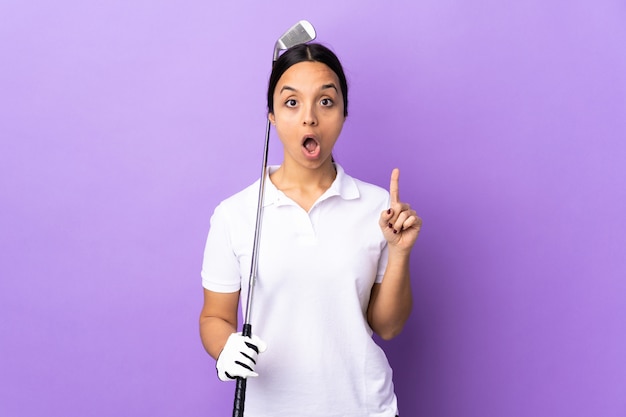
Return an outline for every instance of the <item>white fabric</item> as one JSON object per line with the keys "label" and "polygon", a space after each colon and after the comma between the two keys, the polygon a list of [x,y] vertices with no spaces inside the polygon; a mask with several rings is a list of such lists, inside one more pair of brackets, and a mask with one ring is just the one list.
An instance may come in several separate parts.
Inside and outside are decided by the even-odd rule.
{"label": "white fabric", "polygon": [[[253,417],[351,417],[394,417],[397,413],[397,403],[392,381],[392,372],[383,351],[372,339],[372,331],[365,318],[372,284],[382,280],[387,260],[387,245],[378,224],[379,214],[389,206],[389,195],[385,189],[351,178],[337,164],[337,177],[325,194],[321,196],[308,213],[280,191],[267,179],[258,263],[259,269],[254,291],[251,314],[252,332],[259,335],[267,344],[267,351],[260,356],[256,367],[259,377],[247,382],[246,416]],[[205,250],[202,274],[203,287],[216,292],[233,292],[241,289],[241,305],[246,301],[259,185],[259,181],[224,201],[215,209]],[[278,167],[270,167],[270,173]]]}

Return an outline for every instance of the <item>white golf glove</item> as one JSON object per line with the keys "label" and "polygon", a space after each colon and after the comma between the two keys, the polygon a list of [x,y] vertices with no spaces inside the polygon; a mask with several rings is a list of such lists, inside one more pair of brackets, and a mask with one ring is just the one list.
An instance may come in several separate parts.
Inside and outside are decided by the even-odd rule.
{"label": "white golf glove", "polygon": [[231,334],[227,340],[226,344],[218,357],[216,365],[219,379],[223,381],[233,380],[237,377],[257,377],[258,375],[254,370],[256,363],[258,353],[264,352],[267,347],[266,343],[254,334],[250,337],[244,337],[241,332]]}

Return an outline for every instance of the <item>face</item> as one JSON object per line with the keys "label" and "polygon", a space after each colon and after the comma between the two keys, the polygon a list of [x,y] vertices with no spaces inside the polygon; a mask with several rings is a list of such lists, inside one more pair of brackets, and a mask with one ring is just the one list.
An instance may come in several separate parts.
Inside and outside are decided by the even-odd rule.
{"label": "face", "polygon": [[274,93],[274,112],[269,114],[269,119],[275,126],[278,135],[284,147],[284,164],[290,164],[294,163],[309,168],[314,169],[330,163],[332,150],[340,134],[345,120],[343,99],[337,75],[325,64],[317,62],[301,62],[292,66],[283,73],[276,86]]}

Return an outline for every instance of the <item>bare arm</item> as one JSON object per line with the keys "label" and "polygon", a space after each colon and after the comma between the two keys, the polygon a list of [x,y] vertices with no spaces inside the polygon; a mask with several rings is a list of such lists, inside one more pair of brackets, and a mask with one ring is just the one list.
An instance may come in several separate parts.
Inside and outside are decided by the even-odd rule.
{"label": "bare arm", "polygon": [[239,291],[232,293],[218,293],[204,289],[204,302],[202,310],[200,314],[200,334],[203,345],[206,351],[216,360],[224,346],[229,336],[233,333],[237,331],[237,311],[239,299]]}
{"label": "bare arm", "polygon": [[411,251],[420,231],[422,221],[408,204],[399,202],[399,171],[395,168],[392,173],[390,187],[391,208],[381,214],[379,223],[388,244],[389,254],[388,261],[382,283],[373,285],[367,312],[367,318],[371,328],[382,338],[388,340],[398,335],[401,331],[409,316],[412,309],[412,298],[409,263]]}
{"label": "bare arm", "polygon": [[392,257],[390,253],[389,262],[382,283],[374,285],[372,289],[367,313],[370,326],[380,337],[386,340],[391,339],[399,334],[403,328],[411,312],[413,303],[410,279],[409,266],[409,255],[404,256]]}

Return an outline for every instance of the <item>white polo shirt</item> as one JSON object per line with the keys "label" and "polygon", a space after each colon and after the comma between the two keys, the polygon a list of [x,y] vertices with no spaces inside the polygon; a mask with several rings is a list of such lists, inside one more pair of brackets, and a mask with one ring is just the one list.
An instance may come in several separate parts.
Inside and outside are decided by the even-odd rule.
{"label": "white polo shirt", "polygon": [[[397,404],[392,381],[392,372],[383,351],[372,339],[372,331],[367,322],[366,313],[372,285],[382,280],[387,261],[387,245],[378,223],[380,213],[389,207],[389,195],[385,189],[351,178],[337,165],[337,177],[329,189],[317,200],[308,213],[274,186],[267,177],[258,261],[258,271],[251,313],[252,331],[267,343],[268,350],[260,355],[256,369],[260,377],[248,379],[246,401],[246,416],[253,417],[352,417],[394,417],[397,413]],[[246,303],[259,186],[258,182],[220,203],[212,216],[201,275],[204,288],[216,292],[234,292],[241,289],[241,305]],[[270,173],[279,167],[270,167]]]}

